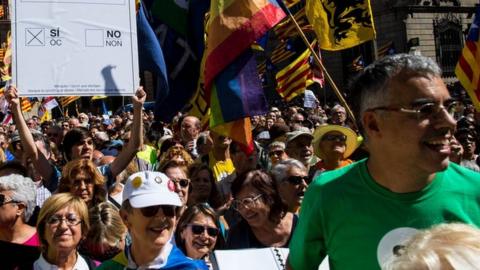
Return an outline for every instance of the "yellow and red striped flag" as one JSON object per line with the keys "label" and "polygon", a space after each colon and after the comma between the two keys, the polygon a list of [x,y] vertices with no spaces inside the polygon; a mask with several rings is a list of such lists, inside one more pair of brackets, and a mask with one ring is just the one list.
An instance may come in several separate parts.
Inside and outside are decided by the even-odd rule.
{"label": "yellow and red striped flag", "polygon": [[312,78],[313,75],[310,67],[309,60],[311,53],[309,49],[307,49],[294,61],[290,64],[278,72],[276,75],[277,86],[276,89],[280,96],[288,102],[297,96],[303,93],[307,85],[307,80]]}
{"label": "yellow and red striped flag", "polygon": [[3,81],[7,81],[11,79],[11,73],[12,53],[12,43],[10,30],[7,35],[7,46],[3,59],[3,66],[1,72],[1,80]]}
{"label": "yellow and red striped flag", "polygon": [[465,46],[459,59],[455,69],[455,73],[460,82],[469,95],[477,111],[480,111],[480,42],[479,38],[480,12],[480,8],[478,6],[474,20],[470,28],[466,41]]}
{"label": "yellow and red striped flag", "polygon": [[21,100],[21,108],[22,112],[27,112],[31,110],[32,110],[32,103],[29,98],[25,97],[22,97]]}
{"label": "yellow and red striped flag", "polygon": [[59,99],[60,101],[61,106],[64,107],[75,101],[81,97],[77,96],[65,96],[67,97],[62,97]]}

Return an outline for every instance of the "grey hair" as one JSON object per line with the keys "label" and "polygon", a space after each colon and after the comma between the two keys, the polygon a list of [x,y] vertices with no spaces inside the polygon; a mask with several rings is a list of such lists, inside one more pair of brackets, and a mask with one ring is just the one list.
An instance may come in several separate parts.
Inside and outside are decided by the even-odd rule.
{"label": "grey hair", "polygon": [[284,142],[278,141],[273,141],[273,142],[269,144],[268,151],[272,150],[270,149],[276,148],[278,147],[283,149],[284,151],[286,147],[286,146]]}
{"label": "grey hair", "polygon": [[297,168],[301,170],[306,171],[307,170],[305,166],[299,161],[295,159],[288,159],[278,163],[271,169],[271,173],[274,180],[278,183],[284,181],[287,177],[287,172],[292,168]]}
{"label": "grey hair", "polygon": [[9,175],[0,177],[0,190],[13,192],[12,200],[21,202],[25,203],[25,212],[23,218],[24,223],[28,221],[32,215],[36,204],[36,189],[34,184],[31,178],[27,177],[17,174],[11,174]]}
{"label": "grey hair", "polygon": [[430,77],[441,77],[442,71],[436,62],[430,58],[418,55],[404,54],[397,54],[382,58],[366,67],[353,81],[350,88],[352,93],[353,109],[359,123],[359,127],[362,127],[361,119],[364,112],[371,108],[384,105],[385,100],[388,98],[389,92],[387,87],[389,83],[393,78],[402,73]]}

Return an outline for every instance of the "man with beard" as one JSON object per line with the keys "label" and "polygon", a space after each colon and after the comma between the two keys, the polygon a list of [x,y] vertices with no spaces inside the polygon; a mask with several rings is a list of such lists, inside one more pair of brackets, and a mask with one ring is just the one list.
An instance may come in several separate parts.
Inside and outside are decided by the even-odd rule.
{"label": "man with beard", "polygon": [[459,104],[452,99],[441,77],[441,70],[432,59],[417,55],[399,54],[386,57],[365,68],[354,81],[351,89],[355,112],[370,154],[368,158],[336,170],[323,173],[310,184],[301,207],[301,216],[291,242],[288,263],[292,269],[317,269],[321,261],[328,255],[331,269],[380,269],[406,239],[417,231],[439,223],[454,221],[480,225],[480,175],[449,161],[451,152],[450,143],[456,124],[453,115]]}
{"label": "man with beard", "polygon": [[307,168],[308,174],[308,179],[307,183],[310,183],[312,179],[316,169],[312,166],[316,163],[317,159],[313,155],[313,148],[312,144],[313,136],[308,128],[302,127],[297,130],[290,132],[286,134],[287,139],[286,146],[286,152],[289,157],[295,159],[299,161]]}
{"label": "man with beard", "polygon": [[164,174],[159,172],[143,171],[131,175],[126,182],[123,192],[123,200],[120,212],[123,222],[127,226],[132,242],[120,253],[110,260],[103,263],[98,269],[158,269],[171,270],[175,269],[198,270],[208,269],[204,262],[187,258],[172,242],[172,237],[178,216],[178,210],[182,203],[178,195],[175,191],[175,183]]}
{"label": "man with beard", "polygon": [[272,168],[271,173],[277,185],[278,191],[280,196],[288,208],[288,212],[297,213],[303,200],[304,196],[307,186],[307,171],[305,167],[302,163],[297,160],[293,159],[288,159],[278,163]]}

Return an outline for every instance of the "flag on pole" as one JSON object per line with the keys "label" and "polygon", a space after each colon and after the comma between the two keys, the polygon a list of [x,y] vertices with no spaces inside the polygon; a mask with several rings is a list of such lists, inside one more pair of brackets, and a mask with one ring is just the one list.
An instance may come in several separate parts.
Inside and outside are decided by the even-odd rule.
{"label": "flag on pole", "polygon": [[464,48],[463,49],[455,69],[455,73],[460,82],[469,95],[477,111],[480,111],[480,42],[479,38],[480,12],[480,7],[478,7],[476,11],[475,17],[469,31]]}
{"label": "flag on pole", "polygon": [[265,113],[268,109],[261,83],[256,67],[256,62],[250,47],[255,41],[263,37],[265,33],[284,18],[285,14],[274,0],[253,1],[231,0],[211,0],[210,17],[206,27],[207,39],[204,75],[205,85],[205,93],[211,107],[210,125],[211,129],[246,146],[247,152],[253,151],[253,144],[249,116]]}
{"label": "flag on pole", "polygon": [[369,0],[348,1],[314,0],[306,0],[306,14],[319,40],[321,49],[335,51],[350,48],[375,38],[375,32],[372,12]]}
{"label": "flag on pole", "polygon": [[60,99],[60,103],[62,107],[68,106],[71,103],[79,99],[81,97],[77,96],[64,96],[66,97],[61,97]]}
{"label": "flag on pole", "polygon": [[307,85],[307,80],[312,78],[312,73],[309,61],[311,53],[309,49],[307,49],[294,61],[284,68],[277,73],[275,77],[276,77],[277,85],[276,89],[280,96],[288,102],[292,100],[295,97],[303,93]]}

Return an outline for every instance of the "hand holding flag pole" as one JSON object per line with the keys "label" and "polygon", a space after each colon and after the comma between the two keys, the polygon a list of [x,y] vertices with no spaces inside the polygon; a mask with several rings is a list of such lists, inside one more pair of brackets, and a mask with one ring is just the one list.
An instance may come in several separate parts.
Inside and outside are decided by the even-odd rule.
{"label": "hand holding flag pole", "polygon": [[290,11],[283,2],[282,0],[277,0],[277,2],[282,9],[289,17],[292,22],[293,22],[303,41],[310,51],[316,64],[319,66],[324,74],[327,81],[331,86],[340,102],[345,108],[347,113],[352,119],[356,129],[358,128],[356,125],[356,119],[352,111],[343,96],[330,75],[323,64],[313,47],[309,42],[300,26]]}

